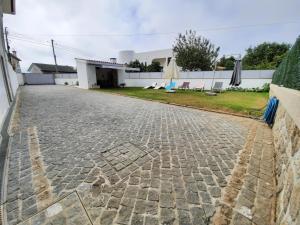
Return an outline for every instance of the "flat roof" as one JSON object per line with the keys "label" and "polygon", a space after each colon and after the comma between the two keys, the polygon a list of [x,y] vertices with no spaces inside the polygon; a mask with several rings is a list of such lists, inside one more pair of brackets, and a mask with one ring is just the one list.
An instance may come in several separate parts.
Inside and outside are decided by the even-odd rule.
{"label": "flat roof", "polygon": [[140,70],[139,68],[135,68],[127,67],[127,65],[126,64],[114,63],[105,61],[89,59],[75,58],[75,60],[80,61],[82,61],[88,64],[89,65],[93,65],[97,66],[101,68],[119,69],[121,69],[134,71],[138,71]]}

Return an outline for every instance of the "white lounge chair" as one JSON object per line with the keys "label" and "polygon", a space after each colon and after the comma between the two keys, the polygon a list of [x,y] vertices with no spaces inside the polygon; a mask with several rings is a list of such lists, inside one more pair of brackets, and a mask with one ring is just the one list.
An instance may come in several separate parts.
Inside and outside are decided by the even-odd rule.
{"label": "white lounge chair", "polygon": [[144,87],[144,89],[151,89],[156,87],[157,83],[158,82],[153,82],[152,85]]}
{"label": "white lounge chair", "polygon": [[204,82],[202,81],[201,81],[198,83],[197,84],[194,88],[194,90],[198,90],[203,91],[205,86]]}
{"label": "white lounge chair", "polygon": [[164,83],[160,83],[162,84],[155,86],[157,87],[153,88],[157,90],[158,89],[164,89],[166,85],[166,83],[162,82]]}
{"label": "white lounge chair", "polygon": [[212,90],[215,92],[220,92],[218,93],[222,92],[223,82],[215,82],[214,86]]}

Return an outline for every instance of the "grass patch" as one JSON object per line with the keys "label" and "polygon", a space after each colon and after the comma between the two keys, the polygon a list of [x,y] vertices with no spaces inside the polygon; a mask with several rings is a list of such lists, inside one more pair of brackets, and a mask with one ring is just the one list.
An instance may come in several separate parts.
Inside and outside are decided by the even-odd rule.
{"label": "grass patch", "polygon": [[175,93],[166,93],[165,90],[160,90],[146,89],[131,87],[129,88],[99,89],[95,89],[93,90],[104,92],[114,93],[129,96],[137,97],[142,99],[162,101],[162,102],[179,104],[201,108],[217,110],[245,115],[249,115],[259,117],[263,114],[264,107],[267,103],[268,97],[269,96],[267,92],[248,92],[228,91],[221,93],[216,96],[206,96],[204,92],[189,91],[179,90]]}

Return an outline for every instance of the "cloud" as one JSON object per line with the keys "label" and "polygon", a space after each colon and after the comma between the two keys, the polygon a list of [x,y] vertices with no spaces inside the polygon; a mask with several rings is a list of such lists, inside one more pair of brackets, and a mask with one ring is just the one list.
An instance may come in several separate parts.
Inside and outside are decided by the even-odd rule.
{"label": "cloud", "polygon": [[[21,37],[48,44],[52,37],[58,45],[56,47],[58,63],[75,65],[74,57],[86,57],[106,60],[110,57],[116,57],[119,50],[130,49],[138,51],[144,51],[171,47],[174,42],[178,32],[183,32],[187,29],[194,29],[217,45],[221,47],[221,54],[242,53],[248,47],[264,41],[293,42],[300,33],[300,23],[278,24],[231,29],[207,30],[211,28],[228,27],[238,25],[265,24],[277,22],[300,21],[300,17],[298,11],[300,4],[299,0],[279,0],[275,2],[271,0],[225,0],[221,1],[215,0],[208,1],[204,0],[165,0],[161,1],[147,0],[67,0],[61,1],[57,0],[47,1],[23,0],[17,2],[17,15],[4,15],[4,25],[8,27],[11,33],[18,33],[28,35]],[[22,68],[26,70],[32,62],[38,62],[53,63],[52,51],[50,46],[38,45],[18,40],[10,39],[11,47],[16,49],[22,61]],[[119,34],[139,34],[158,33],[154,35],[116,35]]]}

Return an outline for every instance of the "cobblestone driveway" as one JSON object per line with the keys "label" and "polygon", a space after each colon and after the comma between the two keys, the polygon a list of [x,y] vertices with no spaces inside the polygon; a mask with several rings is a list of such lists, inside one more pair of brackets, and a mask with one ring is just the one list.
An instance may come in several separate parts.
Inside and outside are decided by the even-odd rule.
{"label": "cobblestone driveway", "polygon": [[[12,136],[11,140],[5,210],[10,225],[26,220],[25,224],[144,224],[148,225],[163,224],[192,224],[196,225],[207,224],[214,213],[230,176],[248,135],[250,120],[237,118],[186,108],[101,93],[60,86],[25,86],[21,90],[17,104],[11,129]],[[78,210],[76,215],[87,214],[79,218],[70,216],[77,208],[65,210],[64,196],[72,196],[75,192],[78,196],[77,206],[79,203],[85,210]],[[54,210],[48,212],[43,209],[55,202]],[[60,210],[65,215],[60,221],[53,215],[60,214]]]}

